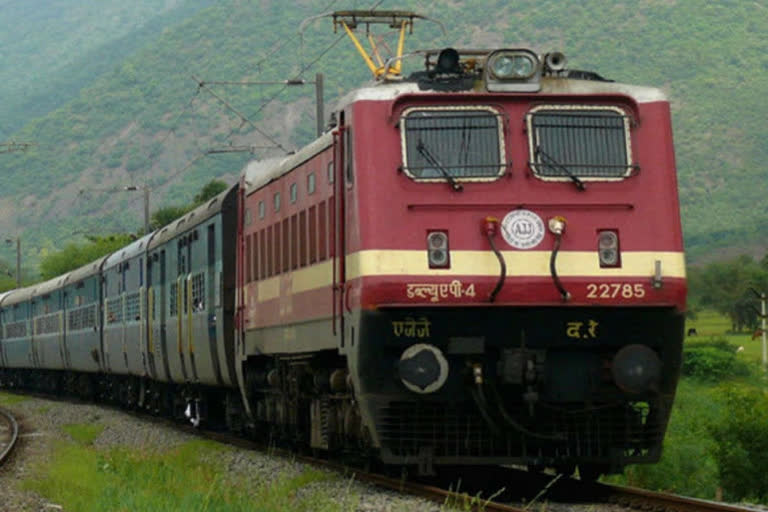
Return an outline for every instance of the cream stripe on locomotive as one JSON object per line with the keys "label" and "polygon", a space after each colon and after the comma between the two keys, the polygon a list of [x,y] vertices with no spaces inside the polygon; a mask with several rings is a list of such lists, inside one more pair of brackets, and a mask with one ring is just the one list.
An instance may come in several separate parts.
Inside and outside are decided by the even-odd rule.
{"label": "cream stripe on locomotive", "polygon": [[[451,269],[429,269],[425,250],[366,250],[348,255],[346,263],[348,280],[364,277],[389,276],[487,276],[494,277],[499,275],[499,262],[491,251],[451,251]],[[671,278],[686,278],[684,252],[621,252],[622,266],[618,268],[601,268],[595,251],[565,251],[558,254],[556,263],[558,275],[563,278],[572,277],[650,277],[654,275],[657,260],[661,262],[661,276]],[[281,295],[281,282],[284,293],[299,293],[331,285],[332,263],[328,261],[258,282],[258,300],[262,302],[276,298]],[[549,269],[550,251],[502,251],[507,267],[507,277],[546,277],[551,275]]]}

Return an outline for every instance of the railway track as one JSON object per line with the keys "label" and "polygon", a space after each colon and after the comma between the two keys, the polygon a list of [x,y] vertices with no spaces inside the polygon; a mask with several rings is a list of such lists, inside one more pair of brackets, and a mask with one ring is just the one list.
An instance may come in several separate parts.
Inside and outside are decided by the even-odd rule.
{"label": "railway track", "polygon": [[[628,487],[586,482],[575,479],[502,467],[478,467],[466,472],[459,467],[436,478],[417,480],[402,476],[395,477],[376,472],[365,471],[358,467],[270,446],[228,432],[205,430],[163,418],[135,411],[125,411],[144,420],[173,427],[197,436],[244,449],[266,452],[344,474],[354,474],[354,479],[396,492],[417,496],[444,505],[452,505],[457,509],[490,512],[524,512],[532,510],[542,510],[541,505],[546,503],[545,511],[586,510],[599,512],[604,505],[612,510],[671,512],[755,512],[751,508]],[[10,413],[0,408],[0,465],[11,451],[18,437],[18,425]],[[61,399],[49,395],[32,394],[47,399]]]}
{"label": "railway track", "polygon": [[10,454],[14,447],[17,441],[19,433],[18,423],[14,417],[10,412],[0,408],[0,467]]}

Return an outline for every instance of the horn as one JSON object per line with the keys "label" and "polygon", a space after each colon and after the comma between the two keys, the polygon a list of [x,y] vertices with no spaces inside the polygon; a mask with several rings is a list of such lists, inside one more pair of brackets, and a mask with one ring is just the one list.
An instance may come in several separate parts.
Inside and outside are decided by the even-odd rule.
{"label": "horn", "polygon": [[561,52],[554,51],[546,54],[544,58],[544,63],[546,68],[551,71],[560,71],[565,69],[566,63],[566,59],[565,55]]}

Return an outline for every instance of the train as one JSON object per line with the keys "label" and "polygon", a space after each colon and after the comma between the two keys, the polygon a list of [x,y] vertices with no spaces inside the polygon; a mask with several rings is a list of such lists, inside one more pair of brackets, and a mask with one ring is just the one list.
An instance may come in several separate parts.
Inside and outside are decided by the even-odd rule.
{"label": "train", "polygon": [[[658,462],[680,371],[686,301],[686,281],[669,100],[661,89],[611,81],[594,72],[569,69],[562,52],[539,54],[527,48],[421,50],[404,56],[402,51],[385,63],[367,60],[376,79],[341,98],[324,133],[292,155],[249,162],[235,185],[177,220],[92,263],[51,280],[0,295],[0,385],[96,398],[201,424],[219,425],[261,439],[278,440],[333,456],[354,456],[427,475],[455,466],[522,465],[590,478],[622,471],[627,464]],[[350,33],[359,23],[377,21],[372,12],[334,12],[334,20]],[[415,18],[399,11],[380,16],[404,31]],[[414,56],[424,64],[403,77],[399,63]]]}

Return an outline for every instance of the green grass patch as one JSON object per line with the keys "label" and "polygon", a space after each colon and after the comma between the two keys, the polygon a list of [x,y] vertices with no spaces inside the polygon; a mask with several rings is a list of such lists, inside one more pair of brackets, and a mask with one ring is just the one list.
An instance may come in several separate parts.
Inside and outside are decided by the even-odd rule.
{"label": "green grass patch", "polygon": [[336,477],[312,469],[296,476],[276,476],[271,483],[247,484],[246,474],[229,481],[225,468],[211,462],[213,453],[228,449],[207,441],[194,441],[162,454],[124,449],[101,451],[82,443],[59,443],[50,462],[35,468],[32,477],[23,483],[23,488],[37,492],[52,502],[63,506],[64,510],[93,511],[167,512],[182,510],[191,512],[284,511],[314,511],[331,512],[355,510],[356,498],[348,496],[345,504],[338,504],[339,498],[304,488],[312,483]]}
{"label": "green grass patch", "polygon": [[0,406],[11,406],[28,400],[28,397],[22,396],[0,391]]}
{"label": "green grass patch", "polygon": [[68,434],[73,440],[82,445],[91,445],[100,436],[104,429],[104,425],[98,424],[71,424],[62,426],[62,430]]}

